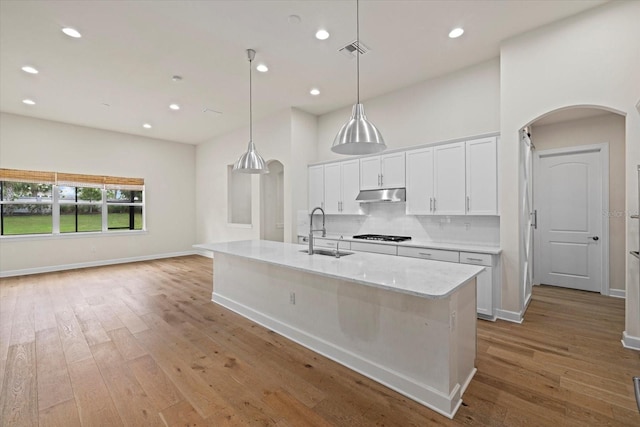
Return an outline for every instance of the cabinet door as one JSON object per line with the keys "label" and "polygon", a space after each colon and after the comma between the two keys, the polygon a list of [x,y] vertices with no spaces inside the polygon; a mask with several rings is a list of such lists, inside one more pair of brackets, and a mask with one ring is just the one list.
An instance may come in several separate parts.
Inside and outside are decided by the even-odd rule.
{"label": "cabinet door", "polygon": [[411,215],[428,215],[432,214],[433,206],[433,148],[426,148],[424,149],[410,151],[406,153],[406,214]]}
{"label": "cabinet door", "polygon": [[381,155],[381,188],[400,188],[405,187],[405,154],[404,152]]}
{"label": "cabinet door", "polygon": [[340,214],[342,197],[341,184],[341,163],[324,164],[324,198],[325,205],[324,209],[326,214]]}
{"label": "cabinet door", "polygon": [[308,167],[308,203],[309,213],[314,208],[319,206],[324,208],[324,165],[317,165]]}
{"label": "cabinet door", "polygon": [[353,160],[349,161],[341,162],[342,182],[341,214],[362,214],[360,203],[356,201],[360,188],[359,184],[360,172],[360,162],[357,160]]}
{"label": "cabinet door", "polygon": [[487,316],[493,317],[493,290],[492,281],[493,267],[485,267],[485,270],[478,275],[476,279],[477,281],[477,313]]}
{"label": "cabinet door", "polygon": [[465,165],[465,142],[449,144],[434,147],[434,215],[465,215],[466,194]]}
{"label": "cabinet door", "polygon": [[469,215],[498,215],[497,186],[497,145],[495,136],[466,142],[466,191],[467,203],[466,210]]}
{"label": "cabinet door", "polygon": [[380,161],[380,156],[374,156],[360,159],[360,190],[368,190],[380,188],[380,176],[381,172]]}

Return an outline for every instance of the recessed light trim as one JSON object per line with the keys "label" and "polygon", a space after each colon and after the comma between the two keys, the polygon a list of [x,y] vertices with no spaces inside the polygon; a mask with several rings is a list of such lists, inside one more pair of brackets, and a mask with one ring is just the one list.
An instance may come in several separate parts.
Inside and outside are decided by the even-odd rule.
{"label": "recessed light trim", "polygon": [[24,66],[20,69],[25,72],[31,74],[38,74],[39,72],[37,69],[31,66]]}
{"label": "recessed light trim", "polygon": [[152,125],[148,123],[145,123],[141,126],[146,129],[151,129],[152,127]]}
{"label": "recessed light trim", "polygon": [[464,34],[464,29],[460,27],[456,28],[453,28],[455,29],[451,30],[448,36],[450,37],[448,38],[457,38]]}
{"label": "recessed light trim", "polygon": [[320,94],[320,90],[316,88],[312,88],[309,93],[314,96],[316,96]]}
{"label": "recessed light trim", "polygon": [[329,38],[330,36],[329,32],[323,29],[316,31],[315,37],[319,40],[325,40]]}
{"label": "recessed light trim", "polygon": [[22,102],[27,105],[34,105],[37,103],[31,99],[23,99]]}
{"label": "recessed light trim", "polygon": [[179,104],[173,103],[169,105],[169,107],[170,109],[176,111],[181,109],[179,108],[181,108]]}
{"label": "recessed light trim", "polygon": [[266,72],[270,69],[264,64],[259,64],[258,66],[257,64],[256,70],[260,72]]}
{"label": "recessed light trim", "polygon": [[82,37],[81,33],[77,30],[73,28],[69,27],[64,27],[66,28],[62,28],[62,32],[68,36],[74,38],[80,38]]}

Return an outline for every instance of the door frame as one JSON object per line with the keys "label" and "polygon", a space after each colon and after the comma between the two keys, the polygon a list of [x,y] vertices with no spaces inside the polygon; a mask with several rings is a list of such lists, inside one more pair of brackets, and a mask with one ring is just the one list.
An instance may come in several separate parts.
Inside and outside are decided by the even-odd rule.
{"label": "door frame", "polygon": [[[601,285],[600,294],[610,296],[609,245],[609,142],[604,143],[576,146],[558,148],[539,151],[534,151],[533,173],[534,179],[533,204],[534,210],[539,203],[539,195],[542,189],[538,180],[540,179],[540,161],[541,157],[566,154],[577,154],[591,152],[595,152],[599,153],[602,175],[602,213],[601,217],[602,225],[602,254]],[[535,242],[540,242],[540,232],[538,227],[534,231],[534,260],[540,260],[540,244]],[[534,263],[534,277],[533,281],[534,285],[539,285],[540,269],[540,263]]]}

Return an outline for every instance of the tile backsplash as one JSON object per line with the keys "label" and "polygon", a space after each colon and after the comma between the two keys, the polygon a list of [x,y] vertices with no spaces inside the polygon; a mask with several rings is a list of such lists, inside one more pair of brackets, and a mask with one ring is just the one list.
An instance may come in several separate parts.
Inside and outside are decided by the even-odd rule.
{"label": "tile backsplash", "polygon": [[[500,220],[498,216],[425,216],[405,215],[405,203],[372,203],[365,206],[369,214],[360,216],[350,215],[326,215],[326,233],[333,234],[355,235],[360,234],[382,234],[410,236],[415,240],[428,242],[459,243],[495,246],[499,246],[499,234]],[[309,216],[307,211],[298,211],[297,220],[298,235],[307,235],[309,228]],[[318,228],[315,223],[317,217],[317,226],[321,225],[321,216],[314,216],[314,228]]]}

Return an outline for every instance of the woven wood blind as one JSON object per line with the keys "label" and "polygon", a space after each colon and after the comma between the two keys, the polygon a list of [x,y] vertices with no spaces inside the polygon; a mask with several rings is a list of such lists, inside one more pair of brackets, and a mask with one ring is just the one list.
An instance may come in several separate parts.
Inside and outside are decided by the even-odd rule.
{"label": "woven wood blind", "polygon": [[37,183],[54,184],[55,182],[55,172],[34,171],[22,170],[8,169],[0,168],[0,180],[4,181]]}
{"label": "woven wood blind", "polygon": [[57,177],[56,181],[57,185],[71,186],[78,187],[89,187],[102,188],[104,185],[105,177],[96,175],[77,174],[67,173],[57,173]]}
{"label": "woven wood blind", "polygon": [[0,168],[0,181],[40,183],[54,184],[68,186],[93,187],[115,189],[138,190],[143,190],[144,186],[144,178],[138,178],[116,177],[109,176],[80,174],[56,172],[51,172],[20,170]]}

